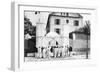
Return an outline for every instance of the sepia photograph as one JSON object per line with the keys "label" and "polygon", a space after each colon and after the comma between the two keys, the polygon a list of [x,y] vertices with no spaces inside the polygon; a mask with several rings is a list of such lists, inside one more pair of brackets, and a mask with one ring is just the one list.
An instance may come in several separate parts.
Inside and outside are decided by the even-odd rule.
{"label": "sepia photograph", "polygon": [[91,49],[90,44],[91,38],[90,40],[91,35],[91,31],[90,33],[91,27],[91,13],[86,13],[64,12],[60,12],[42,11],[34,11],[25,10],[24,13],[24,61],[38,61],[55,60],[63,60],[86,59],[90,59],[90,55],[91,55],[90,51]]}

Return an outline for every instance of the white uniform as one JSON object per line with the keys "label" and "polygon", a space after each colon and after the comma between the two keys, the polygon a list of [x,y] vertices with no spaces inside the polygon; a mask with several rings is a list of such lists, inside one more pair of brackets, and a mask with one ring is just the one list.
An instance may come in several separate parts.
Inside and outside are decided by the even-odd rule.
{"label": "white uniform", "polygon": [[54,56],[56,59],[57,56],[58,48],[55,48],[54,51]]}
{"label": "white uniform", "polygon": [[58,56],[59,58],[62,52],[61,47],[59,47],[58,50]]}
{"label": "white uniform", "polygon": [[62,51],[62,57],[65,57],[65,50],[66,50],[63,46]]}
{"label": "white uniform", "polygon": [[50,53],[51,55],[50,51],[51,47],[49,47],[48,46],[47,51],[48,58],[50,58]]}
{"label": "white uniform", "polygon": [[43,50],[43,58],[46,58],[46,53],[47,51],[45,47]]}
{"label": "white uniform", "polygon": [[38,48],[38,53],[40,55],[38,55],[40,59],[42,56],[42,54],[41,47]]}

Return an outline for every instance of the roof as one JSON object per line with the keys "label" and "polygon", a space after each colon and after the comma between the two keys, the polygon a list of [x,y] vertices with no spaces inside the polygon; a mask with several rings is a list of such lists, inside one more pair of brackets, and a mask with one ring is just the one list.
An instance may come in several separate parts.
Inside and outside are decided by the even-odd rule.
{"label": "roof", "polygon": [[75,33],[76,34],[83,34],[90,35],[90,33],[86,34],[87,33],[83,33],[85,32],[80,30],[76,30],[72,32],[69,33],[71,34]]}
{"label": "roof", "polygon": [[75,18],[83,18],[83,16],[82,16],[78,13],[74,13],[62,12],[53,12],[49,15],[52,16],[64,17]]}

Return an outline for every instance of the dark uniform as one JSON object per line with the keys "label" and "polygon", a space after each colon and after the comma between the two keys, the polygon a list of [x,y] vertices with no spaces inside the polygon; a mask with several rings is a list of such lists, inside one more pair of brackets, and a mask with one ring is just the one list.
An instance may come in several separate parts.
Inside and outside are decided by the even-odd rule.
{"label": "dark uniform", "polygon": [[72,47],[70,45],[68,50],[69,52],[69,57],[72,51]]}

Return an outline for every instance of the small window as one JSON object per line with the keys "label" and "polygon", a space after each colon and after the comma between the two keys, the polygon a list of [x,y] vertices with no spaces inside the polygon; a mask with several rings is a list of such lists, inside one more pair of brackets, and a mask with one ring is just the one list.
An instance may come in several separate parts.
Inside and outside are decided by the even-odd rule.
{"label": "small window", "polygon": [[66,14],[64,13],[63,13],[64,15]]}
{"label": "small window", "polygon": [[69,20],[66,20],[66,23],[69,23]]}
{"label": "small window", "polygon": [[59,34],[60,34],[60,29],[58,28],[54,30],[56,31],[55,32]]}
{"label": "small window", "polygon": [[65,13],[67,14],[68,17],[69,15],[69,13]]}
{"label": "small window", "polygon": [[73,34],[71,33],[69,33],[69,38],[72,39],[73,39]]}
{"label": "small window", "polygon": [[77,20],[74,21],[74,26],[78,26],[79,25],[79,21]]}
{"label": "small window", "polygon": [[55,19],[55,24],[58,25],[60,24],[60,19]]}
{"label": "small window", "polygon": [[37,12],[34,13],[37,14]]}

